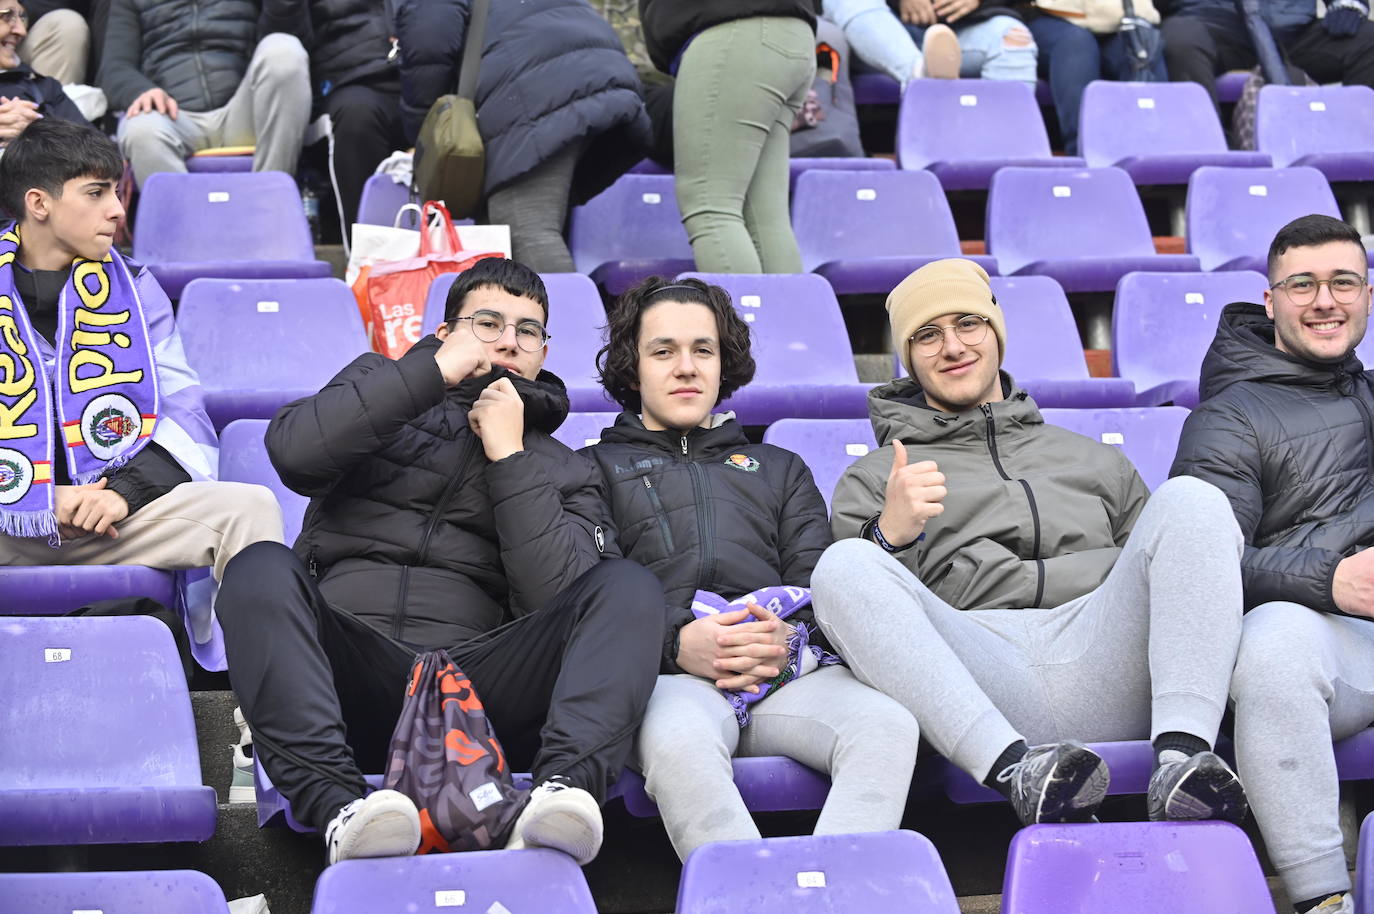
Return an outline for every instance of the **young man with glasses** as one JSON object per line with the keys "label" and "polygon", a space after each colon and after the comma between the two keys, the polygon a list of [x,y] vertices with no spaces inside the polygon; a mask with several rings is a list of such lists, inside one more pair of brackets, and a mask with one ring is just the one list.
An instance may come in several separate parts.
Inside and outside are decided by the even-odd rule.
{"label": "young man with glasses", "polygon": [[1241,568],[1246,614],[1231,694],[1235,704],[1235,749],[1271,859],[1297,911],[1348,914],[1354,911],[1338,813],[1338,781],[1332,743],[1374,724],[1374,550],[1374,380],[1354,352],[1365,333],[1371,304],[1367,254],[1355,229],[1329,216],[1309,215],[1291,222],[1277,233],[1268,253],[1269,288],[1260,304],[1228,304],[1201,370],[1202,401],[1186,422],[1172,473],[1205,479],[1226,492],[1246,542]]}
{"label": "young man with glasses", "polygon": [[550,437],[569,411],[564,385],[542,368],[547,346],[548,298],[539,276],[513,260],[483,259],[458,277],[448,296],[445,323],[397,360],[364,353],[318,393],[283,407],[266,432],[269,455],[285,484],[313,498],[294,552],[278,544],[257,544],[241,553],[226,571],[218,604],[233,683],[267,774],[290,801],[295,816],[325,834],[329,860],[411,854],[420,842],[421,826],[414,803],[394,790],[368,793],[363,774],[381,772],[416,651],[442,647],[471,680],[515,771],[532,771],[536,788],[510,835],[510,847],[547,846],[588,863],[602,842],[599,802],[624,765],[655,681],[665,622],[662,587],[650,572],[618,556],[598,468]]}
{"label": "young man with glasses", "polygon": [[1008,799],[1023,823],[1090,820],[1109,787],[1107,764],[1080,741],[1151,739],[1156,758],[1146,800],[1150,819],[1244,818],[1245,794],[1235,774],[1211,750],[1220,724],[1240,633],[1240,534],[1218,489],[1193,479],[1172,480],[1152,496],[1121,451],[1044,422],[1035,402],[1000,367],[1007,341],[1004,315],[982,268],[957,258],[927,265],[905,279],[887,299],[893,338],[911,376],[874,389],[868,402],[880,447],[848,468],[834,492],[832,525],[837,539],[811,576],[817,620],[858,678],[903,703],[938,752]]}

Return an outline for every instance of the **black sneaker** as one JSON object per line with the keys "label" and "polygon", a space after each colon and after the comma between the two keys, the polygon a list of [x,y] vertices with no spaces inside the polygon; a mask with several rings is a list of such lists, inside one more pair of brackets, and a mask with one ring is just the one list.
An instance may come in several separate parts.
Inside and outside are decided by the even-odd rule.
{"label": "black sneaker", "polygon": [[1185,759],[1162,763],[1152,775],[1147,792],[1147,808],[1150,821],[1219,819],[1239,824],[1243,821],[1248,810],[1244,789],[1237,775],[1221,758],[1211,751],[1203,751]]}
{"label": "black sneaker", "polygon": [[997,777],[997,781],[1011,784],[1009,800],[1024,825],[1060,822],[1086,822],[1091,820],[1106,794],[1110,781],[1110,775],[1104,760],[1084,744],[1074,741],[1062,742],[1031,747],[1021,761],[1007,767]]}

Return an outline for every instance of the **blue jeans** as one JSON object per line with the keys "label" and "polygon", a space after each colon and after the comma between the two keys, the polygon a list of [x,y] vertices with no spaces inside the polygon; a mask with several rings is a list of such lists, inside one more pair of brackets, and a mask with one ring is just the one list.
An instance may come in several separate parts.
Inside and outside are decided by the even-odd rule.
{"label": "blue jeans", "polygon": [[861,62],[892,77],[904,86],[913,76],[923,59],[918,46],[902,26],[901,22],[883,0],[822,0],[823,16],[840,27],[854,54]]}
{"label": "blue jeans", "polygon": [[[1034,89],[1037,81],[1037,48],[1033,41],[1023,46],[1009,46],[1003,41],[1008,32],[1017,27],[1025,28],[1025,24],[1015,16],[997,15],[987,19],[968,25],[957,22],[951,24],[959,39],[962,55],[960,75],[965,78],[1022,81]],[[903,24],[918,47],[924,39],[925,27]]]}

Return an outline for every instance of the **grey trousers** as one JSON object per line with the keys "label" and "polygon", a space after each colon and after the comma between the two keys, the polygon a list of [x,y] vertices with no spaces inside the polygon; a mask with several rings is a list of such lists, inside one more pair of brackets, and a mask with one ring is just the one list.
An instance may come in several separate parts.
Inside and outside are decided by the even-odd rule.
{"label": "grey trousers", "polygon": [[1235,747],[1239,772],[1273,864],[1290,898],[1300,900],[1350,890],[1339,822],[1339,791],[1332,741],[1353,735],[1374,723],[1374,621],[1326,614],[1294,603],[1276,602],[1258,606],[1246,615],[1231,693],[1235,706]]}
{"label": "grey trousers", "polygon": [[80,13],[69,9],[54,9],[36,20],[18,49],[20,58],[38,74],[55,78],[64,85],[85,83],[90,41],[90,28]]}
{"label": "grey trousers", "polygon": [[506,224],[510,226],[513,259],[540,273],[576,272],[564,234],[574,173],[582,148],[581,142],[575,142],[514,181],[491,193],[487,200],[488,220],[493,224]]}
{"label": "grey trousers", "polygon": [[681,58],[673,102],[673,131],[677,198],[699,271],[734,273],[799,273],[802,265],[789,214],[790,127],[810,88],[815,69],[815,34],[803,21],[795,18],[752,17],[716,25],[697,34]]}
{"label": "grey trousers", "polygon": [[913,717],[893,700],[863,685],[843,666],[822,667],[787,684],[752,706],[750,724],[741,730],[730,705],[711,681],[690,675],[659,676],[637,739],[637,754],[648,794],[656,801],[674,848],[683,861],[697,846],[714,841],[758,839],[760,834],[732,781],[731,757],[784,755],[831,775],[832,785],[814,833],[842,834],[896,829],[900,824],[915,763],[919,735]]}
{"label": "grey trousers", "polygon": [[814,606],[822,628],[858,678],[900,701],[915,717],[934,749],[982,782],[1000,753],[1019,738],[1034,744],[1070,738],[1092,741],[1150,738],[1175,730],[1214,742],[1223,712],[1240,636],[1242,603],[1239,564],[1243,543],[1227,499],[1215,486],[1184,476],[1164,483],[1148,502],[1107,579],[1094,591],[1052,609],[956,610],[930,592],[906,567],[872,543],[854,538],[837,542],[823,555],[812,577]]}
{"label": "grey trousers", "polygon": [[199,150],[224,146],[255,145],[254,171],[281,171],[294,175],[312,104],[307,53],[296,37],[276,32],[263,38],[257,46],[241,83],[227,105],[205,113],[181,109],[175,119],[154,111],[123,119],[116,135],[121,149],[131,164],[139,187],[154,172],[186,172],[185,159]]}

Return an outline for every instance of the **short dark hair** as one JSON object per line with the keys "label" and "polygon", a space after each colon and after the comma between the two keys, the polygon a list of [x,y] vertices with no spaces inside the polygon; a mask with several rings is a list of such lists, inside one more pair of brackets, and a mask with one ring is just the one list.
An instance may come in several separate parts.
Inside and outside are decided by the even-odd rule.
{"label": "short dark hair", "polygon": [[1362,239],[1358,231],[1348,224],[1331,216],[1319,214],[1311,214],[1297,218],[1280,229],[1270,245],[1267,261],[1267,271],[1271,282],[1275,281],[1274,272],[1278,259],[1291,248],[1299,247],[1316,246],[1332,242],[1347,241],[1356,245],[1361,251],[1365,250]]}
{"label": "short dark hair", "polygon": [[448,292],[445,308],[445,322],[452,324],[461,311],[467,294],[478,288],[492,286],[499,288],[511,295],[532,299],[540,305],[544,313],[544,324],[549,322],[549,302],[545,286],[539,274],[525,265],[510,259],[492,257],[479,260],[468,269],[460,273]]}
{"label": "short dark hair", "polygon": [[115,143],[97,129],[50,116],[33,122],[16,138],[10,142],[0,162],[0,205],[21,222],[26,216],[25,197],[29,189],[38,188],[59,199],[66,181],[86,177],[117,182],[124,174],[124,160]]}
{"label": "short dark hair", "polygon": [[756,367],[751,352],[750,329],[735,310],[728,292],[720,287],[692,278],[674,280],[652,275],[623,294],[611,309],[605,335],[606,342],[596,355],[596,362],[601,382],[610,395],[626,409],[638,412],[642,407],[640,392],[634,388],[639,378],[638,336],[643,313],[653,306],[668,301],[704,305],[711,310],[715,318],[721,350],[721,379],[717,404],[751,381]]}

